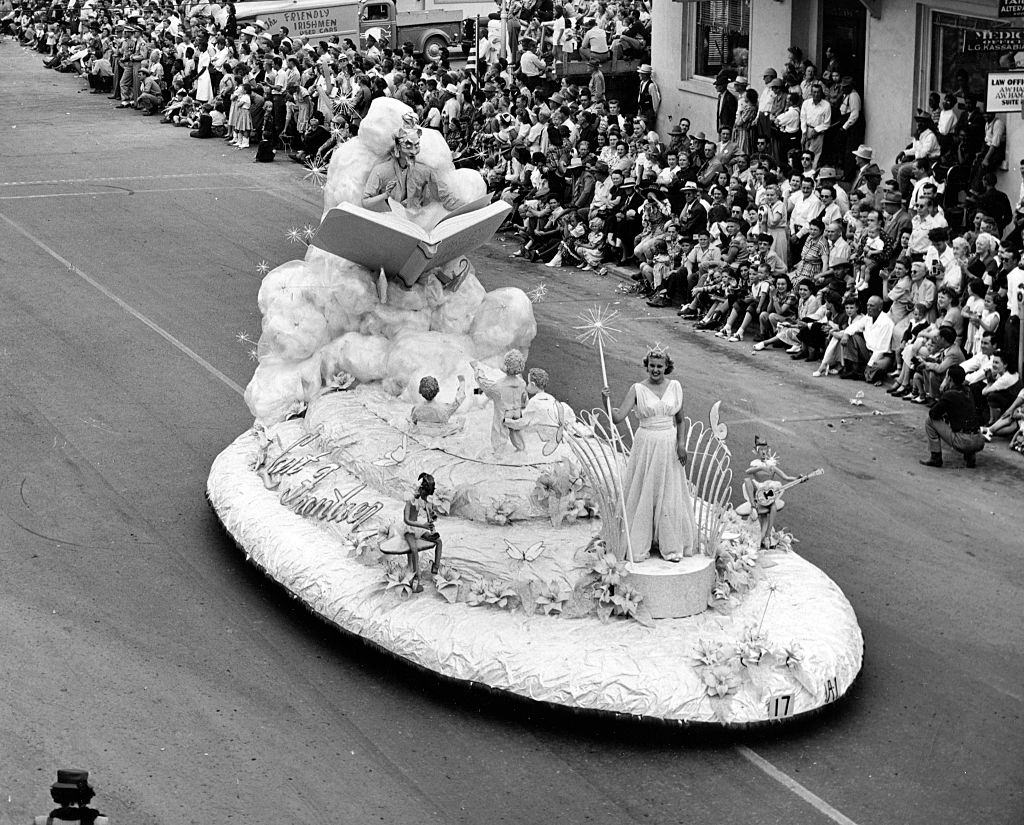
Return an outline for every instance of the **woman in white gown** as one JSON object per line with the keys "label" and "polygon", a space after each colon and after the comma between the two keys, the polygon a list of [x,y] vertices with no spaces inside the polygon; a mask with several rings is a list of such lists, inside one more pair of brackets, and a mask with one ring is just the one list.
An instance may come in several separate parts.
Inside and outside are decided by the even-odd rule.
{"label": "woman in white gown", "polygon": [[[650,349],[644,359],[648,377],[630,388],[621,407],[611,409],[614,423],[621,424],[635,407],[640,421],[623,478],[623,487],[630,539],[634,560],[640,561],[649,557],[653,544],[664,559],[675,562],[698,553],[694,513],[685,471],[687,431],[683,415],[681,386],[677,381],[665,379],[674,367],[667,351],[656,345]],[[606,387],[603,392],[607,399],[609,393]]]}

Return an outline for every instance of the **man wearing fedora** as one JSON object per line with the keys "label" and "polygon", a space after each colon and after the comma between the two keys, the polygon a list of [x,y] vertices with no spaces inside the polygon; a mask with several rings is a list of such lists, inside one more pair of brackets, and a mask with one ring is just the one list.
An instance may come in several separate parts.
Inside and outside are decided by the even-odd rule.
{"label": "man wearing fedora", "polygon": [[689,136],[690,120],[682,116],[669,132],[670,141],[666,151],[679,153],[683,151],[689,152]]}
{"label": "man wearing fedora", "polygon": [[786,95],[783,88],[783,83],[774,68],[769,67],[763,74],[763,79],[765,87],[758,99],[758,111],[755,134],[765,139],[769,146],[772,134],[771,127],[773,118],[778,116],[786,107]]}
{"label": "man wearing fedora", "polygon": [[866,127],[864,118],[862,97],[855,87],[852,76],[843,76],[840,81],[842,97],[839,108],[840,119],[837,146],[837,154],[844,173],[843,178],[848,180],[852,172],[852,147],[860,145],[865,135]]}
{"label": "man wearing fedora", "polygon": [[637,101],[638,107],[638,116],[643,119],[649,131],[655,128],[657,112],[661,103],[660,91],[652,76],[652,65],[645,63],[639,67],[640,84]]}
{"label": "man wearing fedora", "polygon": [[684,198],[684,204],[678,218],[679,231],[681,235],[696,237],[701,231],[706,231],[708,222],[708,215],[707,210],[700,198],[700,189],[694,181],[687,181],[683,186],[681,191]]}
{"label": "man wearing fedora", "polygon": [[864,144],[860,144],[857,148],[850,152],[850,156],[855,168],[851,185],[851,192],[857,191],[864,182],[864,170],[873,165],[878,169],[877,165],[873,161],[873,148]]}
{"label": "man wearing fedora", "polygon": [[886,192],[882,199],[882,207],[885,217],[883,223],[883,231],[886,236],[898,244],[903,232],[913,232],[913,218],[910,213],[905,207],[903,200],[899,194],[894,192]]}
{"label": "man wearing fedora", "polygon": [[734,76],[724,70],[719,72],[715,79],[714,86],[718,95],[718,100],[716,110],[716,132],[720,132],[723,127],[732,128],[735,124],[736,114],[738,107],[738,98],[727,88]]}

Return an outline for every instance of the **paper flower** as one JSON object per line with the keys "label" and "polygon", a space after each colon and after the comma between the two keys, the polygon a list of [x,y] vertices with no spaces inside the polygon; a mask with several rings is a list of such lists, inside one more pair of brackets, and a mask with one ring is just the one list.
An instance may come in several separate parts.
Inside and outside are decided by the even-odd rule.
{"label": "paper flower", "polygon": [[613,606],[613,614],[636,618],[642,599],[642,595],[634,588],[628,585],[620,585],[615,588],[611,599]]}
{"label": "paper flower", "polygon": [[691,656],[696,666],[715,666],[723,663],[726,659],[725,653],[721,642],[717,642],[705,639],[698,639],[697,645],[691,654]]}
{"label": "paper flower", "polygon": [[755,666],[772,653],[771,647],[765,635],[758,629],[751,625],[746,627],[740,642],[737,647],[740,663],[747,667]]}
{"label": "paper flower", "polygon": [[389,566],[385,572],[385,592],[392,591],[396,592],[400,599],[407,599],[412,593],[412,581],[414,574],[412,570],[407,568],[394,566]]}
{"label": "paper flower", "polygon": [[467,599],[468,604],[475,607],[483,605],[487,603],[488,588],[486,580],[482,579],[477,579],[470,584]]}
{"label": "paper flower", "polygon": [[602,585],[615,586],[619,585],[625,572],[626,562],[620,561],[611,553],[604,553],[596,562],[591,570],[600,577]]}
{"label": "paper flower", "polygon": [[553,581],[541,586],[539,594],[535,597],[535,604],[539,607],[545,615],[550,615],[553,613],[561,613],[563,605],[567,601],[571,594],[566,592],[557,582]]}
{"label": "paper flower", "polygon": [[509,607],[518,596],[517,592],[510,583],[505,583],[499,580],[491,580],[486,583],[484,596],[485,600],[488,604],[494,605],[502,609]]}
{"label": "paper flower", "polygon": [[741,684],[741,680],[731,667],[724,665],[716,665],[703,669],[702,679],[707,695],[716,698],[724,698],[736,692]]}
{"label": "paper flower", "polygon": [[454,603],[457,600],[459,587],[462,583],[461,573],[456,569],[442,564],[439,568],[438,572],[434,577],[434,582],[437,592],[450,603]]}

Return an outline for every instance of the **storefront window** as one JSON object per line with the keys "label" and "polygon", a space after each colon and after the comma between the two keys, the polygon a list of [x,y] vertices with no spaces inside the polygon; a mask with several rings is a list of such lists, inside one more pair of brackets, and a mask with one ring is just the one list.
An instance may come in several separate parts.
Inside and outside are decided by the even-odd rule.
{"label": "storefront window", "polygon": [[930,83],[931,90],[943,93],[971,94],[984,100],[987,72],[1024,69],[1024,31],[1016,27],[1016,22],[971,17],[935,12],[932,16],[932,61]]}
{"label": "storefront window", "polygon": [[749,51],[750,11],[750,0],[705,0],[696,4],[696,29],[697,33],[695,75],[714,76],[724,68],[733,68],[739,73],[746,73]]}

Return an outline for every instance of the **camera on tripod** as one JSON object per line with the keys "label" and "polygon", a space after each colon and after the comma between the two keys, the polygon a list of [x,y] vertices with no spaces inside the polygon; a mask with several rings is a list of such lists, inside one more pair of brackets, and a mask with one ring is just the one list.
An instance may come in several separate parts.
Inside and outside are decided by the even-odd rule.
{"label": "camera on tripod", "polygon": [[88,782],[89,776],[87,771],[75,769],[59,769],[57,773],[57,781],[51,786],[50,793],[53,800],[59,807],[45,816],[35,816],[35,825],[55,825],[59,823],[74,822],[84,825],[109,825],[109,819],[97,810],[88,806],[96,793]]}

